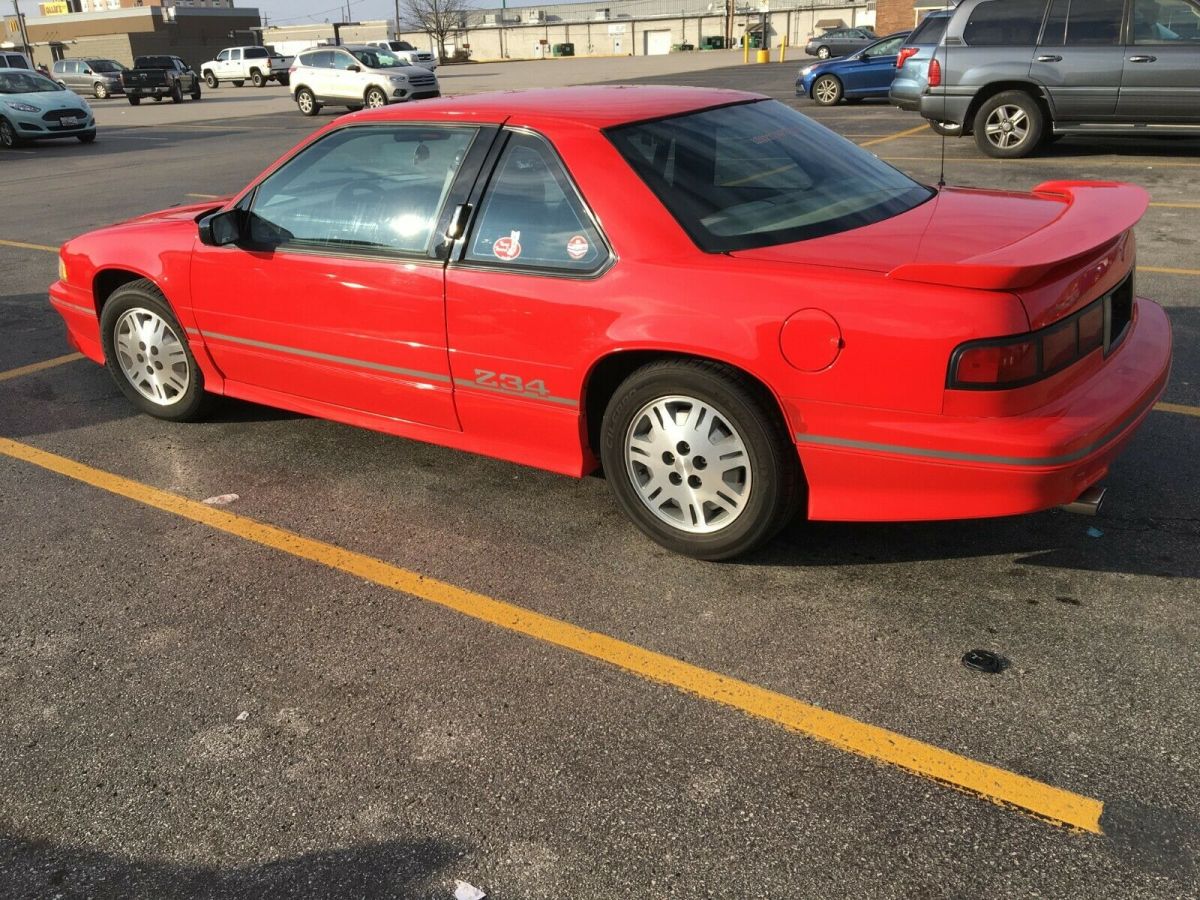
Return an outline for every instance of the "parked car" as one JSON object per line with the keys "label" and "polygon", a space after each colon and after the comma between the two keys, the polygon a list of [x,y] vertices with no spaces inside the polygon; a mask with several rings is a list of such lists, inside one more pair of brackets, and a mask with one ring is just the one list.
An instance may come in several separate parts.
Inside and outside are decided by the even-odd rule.
{"label": "parked car", "polygon": [[203,63],[199,69],[208,87],[215,89],[222,80],[227,80],[237,87],[241,87],[248,80],[256,87],[263,87],[272,79],[284,87],[289,85],[289,70],[294,58],[274,52],[272,48],[260,46],[246,46],[222,49],[214,59]]}
{"label": "parked car", "polygon": [[441,96],[437,76],[429,68],[407,64],[389,50],[366,45],[319,48],[299,54],[292,66],[293,97],[303,115],[315,116],[324,105],[344,106],[352,110],[368,107],[375,108],[392,103],[424,99]]}
{"label": "parked car", "polygon": [[31,70],[9,68],[0,70],[0,147],[10,149],[31,141],[74,137],[83,143],[92,143],[96,137],[96,125],[93,113],[87,101],[53,81]]}
{"label": "parked car", "polygon": [[797,95],[809,97],[821,105],[834,105],[842,101],[855,102],[863,99],[887,97],[891,82],[896,73],[896,62],[899,49],[910,32],[902,31],[888,36],[849,56],[808,65],[800,70],[795,86]]}
{"label": "parked car", "polygon": [[127,69],[121,74],[123,88],[129,104],[137,106],[145,96],[158,102],[169,96],[173,102],[180,103],[186,93],[194,100],[201,100],[201,82],[196,73],[178,56],[141,56],[134,59],[134,69]]}
{"label": "parked car", "polygon": [[98,99],[103,99],[115,94],[124,93],[120,74],[127,68],[116,60],[97,58],[86,59],[66,59],[55,61],[53,65],[52,76],[54,80],[77,93],[89,93]]}
{"label": "parked car", "polygon": [[170,209],[68,240],[50,297],[75,347],[108,369],[135,408],[170,421],[197,418],[211,394],[224,394],[579,476],[602,465],[618,505],[648,536],[674,550],[710,560],[745,553],[769,539],[801,508],[814,520],[957,519],[1031,512],[1074,501],[1103,477],[1165,389],[1171,361],[1170,324],[1162,308],[1134,295],[1134,227],[1149,203],[1142,188],[1112,183],[1051,182],[1030,193],[928,188],[785,105],[756,94],[703,88],[596,86],[458,97],[360,112],[329,123],[229,199]]}
{"label": "parked car", "polygon": [[805,47],[805,53],[823,59],[844,56],[857,51],[879,39],[870,28],[842,28],[826,31],[823,35],[811,37]]}
{"label": "parked car", "polygon": [[[944,9],[928,13],[911,33],[899,51],[896,64],[897,70],[889,87],[889,99],[892,104],[908,111],[919,111],[920,100],[927,87],[927,73],[929,62],[941,41],[953,9]],[[957,134],[957,127],[943,126],[937,121],[931,121],[931,127],[939,134]]]}
{"label": "parked car", "polygon": [[17,69],[24,69],[33,71],[34,68],[27,57],[23,53],[11,50],[0,50],[0,69],[12,68]]}
{"label": "parked car", "polygon": [[396,56],[410,64],[423,66],[431,70],[435,70],[439,64],[434,52],[419,50],[408,42],[401,40],[387,40],[385,41],[369,41],[365,45],[389,50]]}
{"label": "parked car", "polygon": [[927,67],[927,86],[919,101],[922,116],[957,128],[959,134],[973,134],[979,150],[995,158],[1026,157],[1047,141],[1068,134],[1195,135],[1200,132],[1200,4],[1188,0],[1096,0],[1074,5],[1058,0],[963,0],[953,13],[941,43]]}

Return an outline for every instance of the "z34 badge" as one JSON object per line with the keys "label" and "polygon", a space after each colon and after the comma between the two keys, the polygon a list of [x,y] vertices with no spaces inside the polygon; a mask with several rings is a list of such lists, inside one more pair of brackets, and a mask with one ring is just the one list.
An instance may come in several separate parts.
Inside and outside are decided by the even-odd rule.
{"label": "z34 badge", "polygon": [[481,386],[500,389],[509,392],[544,397],[550,394],[542,379],[525,380],[520,376],[507,373],[498,373],[493,371],[481,369],[474,369],[474,382]]}

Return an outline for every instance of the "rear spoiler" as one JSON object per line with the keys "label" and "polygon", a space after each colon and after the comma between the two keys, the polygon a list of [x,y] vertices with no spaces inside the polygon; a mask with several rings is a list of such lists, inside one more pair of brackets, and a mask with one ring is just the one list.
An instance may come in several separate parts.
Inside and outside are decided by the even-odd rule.
{"label": "rear spoiler", "polygon": [[1054,268],[1073,259],[1096,251],[1120,237],[1140,220],[1149,206],[1149,194],[1139,186],[1120,182],[1050,181],[1034,187],[1032,194],[1064,204],[1061,214],[1042,228],[1008,246],[954,263],[920,262],[901,265],[890,271],[888,277],[901,280],[960,287],[996,290],[1014,290],[1032,286]]}

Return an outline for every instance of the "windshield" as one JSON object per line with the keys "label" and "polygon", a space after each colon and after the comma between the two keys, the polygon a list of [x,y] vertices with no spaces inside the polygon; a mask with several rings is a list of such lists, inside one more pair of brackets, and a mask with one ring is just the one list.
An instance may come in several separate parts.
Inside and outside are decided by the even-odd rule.
{"label": "windshield", "polygon": [[11,70],[9,71],[0,71],[0,94],[18,94],[59,91],[64,90],[61,86],[50,80],[31,72]]}
{"label": "windshield", "polygon": [[935,192],[879,160],[873,155],[777,101],[758,101],[609,129],[608,134],[614,145],[703,251],[728,252],[802,240],[858,228],[899,215],[928,200]]}
{"label": "windshield", "polygon": [[408,65],[405,61],[394,55],[391,51],[380,48],[371,48],[369,49],[359,49],[351,51],[355,58],[370,68],[387,68]]}

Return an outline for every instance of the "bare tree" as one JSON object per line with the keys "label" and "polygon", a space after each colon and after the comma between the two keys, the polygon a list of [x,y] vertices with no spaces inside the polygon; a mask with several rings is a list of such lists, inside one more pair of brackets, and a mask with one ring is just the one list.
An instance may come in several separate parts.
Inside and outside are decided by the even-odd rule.
{"label": "bare tree", "polygon": [[468,24],[468,16],[473,11],[466,0],[403,0],[402,13],[408,25],[414,30],[420,30],[430,35],[437,44],[439,60],[445,61],[447,57],[446,44],[448,35],[466,28]]}

